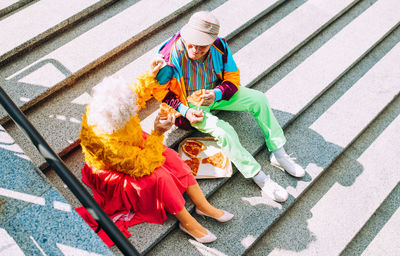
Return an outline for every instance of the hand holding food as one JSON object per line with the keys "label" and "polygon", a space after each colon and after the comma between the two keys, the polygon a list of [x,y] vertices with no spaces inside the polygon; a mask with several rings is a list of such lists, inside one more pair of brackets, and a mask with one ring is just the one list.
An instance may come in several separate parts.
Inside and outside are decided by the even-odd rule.
{"label": "hand holding food", "polygon": [[158,114],[155,119],[154,124],[154,129],[157,134],[161,135],[163,134],[170,129],[175,122],[175,117],[172,115],[168,115],[168,117],[166,120],[162,121],[161,122],[160,115],[161,114]]}
{"label": "hand holding food", "polygon": [[160,106],[160,119],[162,120],[166,120],[170,114],[176,118],[182,115],[179,113],[173,108],[167,104],[166,103],[162,103]]}

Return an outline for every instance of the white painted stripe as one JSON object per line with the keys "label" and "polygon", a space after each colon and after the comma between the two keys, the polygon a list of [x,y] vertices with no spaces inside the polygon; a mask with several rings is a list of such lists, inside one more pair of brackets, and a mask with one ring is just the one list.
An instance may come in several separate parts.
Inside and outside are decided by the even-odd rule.
{"label": "white painted stripe", "polygon": [[54,201],[53,204],[53,206],[55,209],[67,212],[71,212],[72,209],[70,205],[69,204],[57,201]]}
{"label": "white painted stripe", "polygon": [[8,234],[7,230],[0,228],[0,254],[2,255],[17,256],[24,255],[23,251],[21,249],[13,238]]}
{"label": "white painted stripe", "polygon": [[19,200],[40,205],[45,205],[45,199],[41,197],[36,196],[25,193],[19,192],[12,190],[1,188],[0,189],[0,196],[2,196]]}
{"label": "white painted stripe", "polygon": [[269,100],[271,106],[275,109],[293,114],[298,114],[304,109],[319,95],[323,92],[373,47],[378,42],[383,38],[394,28],[399,24],[400,18],[400,1],[396,0],[383,0],[377,2],[369,8],[344,28],[313,54],[271,88],[266,94]]}
{"label": "white painted stripe", "polygon": [[63,255],[68,256],[77,256],[75,255],[84,256],[101,256],[101,254],[96,254],[98,253],[91,252],[81,249],[66,245],[60,243],[56,243],[56,246],[59,248]]}
{"label": "white painted stripe", "polygon": [[39,250],[43,256],[47,256],[45,252],[43,250],[35,240],[32,236],[29,236],[31,240],[32,240],[34,244]]}

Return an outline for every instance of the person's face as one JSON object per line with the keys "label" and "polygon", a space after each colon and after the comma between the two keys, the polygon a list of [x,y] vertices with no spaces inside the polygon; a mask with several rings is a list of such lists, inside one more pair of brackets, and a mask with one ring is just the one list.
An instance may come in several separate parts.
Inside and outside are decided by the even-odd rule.
{"label": "person's face", "polygon": [[200,46],[188,43],[186,43],[186,47],[188,54],[189,58],[193,60],[202,60],[210,49],[211,45],[204,46]]}

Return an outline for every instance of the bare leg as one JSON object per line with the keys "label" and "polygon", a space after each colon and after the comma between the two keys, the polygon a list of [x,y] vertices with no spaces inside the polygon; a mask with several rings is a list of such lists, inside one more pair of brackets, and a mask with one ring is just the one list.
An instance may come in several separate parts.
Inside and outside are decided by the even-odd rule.
{"label": "bare leg", "polygon": [[203,237],[207,235],[207,232],[205,228],[193,218],[190,214],[186,209],[187,208],[183,208],[182,210],[175,215],[176,217],[184,228],[189,231],[189,233],[198,238],[199,238]]}
{"label": "bare leg", "polygon": [[207,200],[198,184],[194,184],[196,185],[188,186],[186,191],[188,195],[189,195],[193,202],[199,210],[208,215],[216,218],[221,217],[224,213],[223,211],[212,206]]}

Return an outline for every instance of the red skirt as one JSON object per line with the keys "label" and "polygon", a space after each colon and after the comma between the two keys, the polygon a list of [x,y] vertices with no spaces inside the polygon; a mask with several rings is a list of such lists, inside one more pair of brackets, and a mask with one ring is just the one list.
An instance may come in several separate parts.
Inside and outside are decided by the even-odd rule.
{"label": "red skirt", "polygon": [[84,183],[92,189],[94,198],[114,222],[118,217],[123,216],[133,215],[133,217],[129,222],[128,227],[143,222],[147,222],[159,224],[163,224],[167,218],[166,211],[171,214],[175,214],[181,211],[184,207],[185,201],[182,195],[186,190],[188,186],[193,185],[197,183],[190,168],[183,162],[178,153],[166,146],[163,154],[165,157],[165,163],[156,169],[152,174],[136,179],[126,174],[119,172],[107,170],[101,170],[93,173],[91,167],[85,164],[82,170],[82,179]]}

